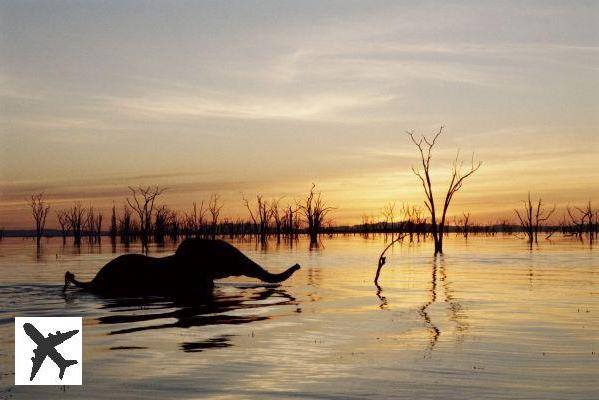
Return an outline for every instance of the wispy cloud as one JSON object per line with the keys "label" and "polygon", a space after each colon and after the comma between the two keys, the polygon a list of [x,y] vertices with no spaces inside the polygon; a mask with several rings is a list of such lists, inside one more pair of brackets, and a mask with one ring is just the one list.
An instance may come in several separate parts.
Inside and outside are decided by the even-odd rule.
{"label": "wispy cloud", "polygon": [[365,93],[348,93],[344,94],[320,93],[295,97],[270,97],[248,96],[210,92],[203,95],[171,95],[151,97],[116,98],[108,98],[107,102],[117,110],[139,117],[150,118],[171,118],[175,117],[188,118],[206,117],[211,118],[260,119],[285,119],[304,120],[335,119],[340,114],[360,107],[364,105],[375,106],[391,101],[394,97],[390,95],[380,95]]}

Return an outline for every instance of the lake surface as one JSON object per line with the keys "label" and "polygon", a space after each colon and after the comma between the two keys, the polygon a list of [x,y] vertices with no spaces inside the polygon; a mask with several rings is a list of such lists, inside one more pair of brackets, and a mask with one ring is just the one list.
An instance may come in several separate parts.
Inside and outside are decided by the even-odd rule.
{"label": "lake surface", "polygon": [[[262,266],[276,273],[297,262],[303,268],[281,285],[262,285],[248,277],[218,282],[212,299],[194,304],[178,304],[166,298],[111,300],[72,290],[62,294],[64,271],[69,270],[86,281],[108,260],[128,250],[104,238],[101,246],[84,244],[78,249],[58,238],[44,240],[40,253],[31,239],[5,238],[0,243],[0,398],[30,399],[79,398],[281,399],[288,398],[335,399],[461,399],[472,398],[519,399],[597,399],[599,395],[599,256],[591,245],[566,238],[544,241],[530,251],[525,242],[514,237],[449,237],[446,242],[445,255],[433,259],[431,242],[395,245],[381,274],[381,293],[372,283],[378,257],[385,243],[383,237],[342,236],[323,239],[323,247],[311,250],[304,239],[291,243],[271,241],[266,249],[253,242],[231,241]],[[83,386],[55,387],[14,386],[14,316],[84,316]],[[151,253],[171,254],[174,244],[151,249]],[[139,252],[139,247],[131,246],[129,252]]]}

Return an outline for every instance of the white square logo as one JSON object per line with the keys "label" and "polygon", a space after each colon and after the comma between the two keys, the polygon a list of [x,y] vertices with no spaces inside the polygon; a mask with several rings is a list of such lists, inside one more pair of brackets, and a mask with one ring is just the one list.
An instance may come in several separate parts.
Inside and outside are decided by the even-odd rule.
{"label": "white square logo", "polygon": [[82,317],[15,317],[15,385],[82,385]]}

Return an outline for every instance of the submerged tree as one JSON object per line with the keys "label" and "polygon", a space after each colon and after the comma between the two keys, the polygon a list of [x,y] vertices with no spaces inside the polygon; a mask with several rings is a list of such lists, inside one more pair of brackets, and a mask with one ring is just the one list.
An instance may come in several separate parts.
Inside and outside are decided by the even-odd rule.
{"label": "submerged tree", "polygon": [[74,242],[75,245],[80,245],[82,232],[82,227],[85,221],[86,209],[82,207],[80,203],[75,202],[71,208],[68,212],[68,218],[70,227],[73,234]]}
{"label": "submerged tree", "polygon": [[478,170],[482,164],[479,160],[475,162],[473,155],[471,161],[471,165],[465,173],[462,172],[463,162],[459,156],[459,149],[453,162],[450,177],[450,182],[445,197],[441,211],[441,218],[438,219],[438,210],[435,203],[434,198],[431,177],[430,178],[431,166],[432,150],[438,138],[444,130],[442,126],[437,133],[430,139],[423,135],[418,139],[416,139],[413,131],[408,133],[409,137],[416,146],[420,154],[423,171],[418,168],[412,167],[412,171],[421,181],[425,194],[425,199],[424,203],[431,215],[431,232],[434,242],[434,255],[443,253],[443,241],[445,230],[447,212],[454,195],[462,188],[464,181]]}
{"label": "submerged tree", "polygon": [[98,242],[100,242],[101,241],[102,233],[103,211],[99,210],[96,216],[95,221],[95,234]]}
{"label": "submerged tree", "polygon": [[282,222],[282,229],[285,234],[290,235],[294,235],[297,231],[299,227],[298,214],[298,208],[292,205],[288,205],[283,211]]}
{"label": "submerged tree", "polygon": [[39,244],[44,232],[46,220],[49,210],[50,206],[45,203],[43,199],[43,193],[40,193],[31,195],[30,206],[32,211],[32,215],[34,220],[36,232],[36,240],[38,246]]}
{"label": "submerged tree", "polygon": [[208,210],[210,214],[211,218],[211,234],[214,239],[217,232],[218,219],[223,206],[220,195],[216,193],[212,193],[210,198],[208,206]]}
{"label": "submerged tree", "polygon": [[114,243],[116,240],[116,238],[118,230],[117,224],[116,207],[114,203],[114,201],[111,212],[111,214],[110,233],[111,241]]}
{"label": "submerged tree", "polygon": [[129,205],[138,216],[140,225],[140,234],[142,242],[142,248],[147,249],[150,235],[152,230],[152,217],[155,204],[156,198],[163,193],[167,189],[156,186],[153,187],[149,186],[145,188],[140,186],[136,188],[129,186],[129,188],[132,193],[133,198],[131,201],[128,197],[126,200]]}
{"label": "submerged tree", "polygon": [[279,238],[282,232],[284,219],[284,213],[281,212],[279,205],[282,198],[277,199],[273,199],[271,202],[270,211],[274,225],[275,234],[277,235],[277,238]]}
{"label": "submerged tree", "polygon": [[171,210],[166,219],[166,224],[167,234],[173,242],[177,242],[180,231],[180,221],[177,212],[173,210]]}
{"label": "submerged tree", "polygon": [[123,212],[121,217],[119,220],[119,233],[121,242],[126,245],[130,243],[133,233],[133,223],[132,219],[131,210],[127,205],[123,205]]}
{"label": "submerged tree", "polygon": [[383,230],[387,233],[390,229],[391,233],[391,239],[393,240],[394,229],[395,219],[395,202],[390,202],[384,206],[382,210],[383,222]]}
{"label": "submerged tree", "polygon": [[400,211],[402,216],[405,223],[401,225],[401,229],[408,233],[410,242],[413,242],[413,236],[416,232],[417,241],[421,240],[420,239],[420,235],[425,234],[425,230],[426,218],[423,217],[423,211],[422,207],[415,205],[406,203],[402,203],[402,206]]}
{"label": "submerged tree", "polygon": [[208,210],[204,206],[204,201],[202,200],[198,211],[197,203],[193,201],[193,206],[192,210],[189,214],[185,213],[184,219],[184,223],[186,236],[191,236],[198,237],[204,224],[204,218]]}
{"label": "submerged tree", "polygon": [[95,229],[96,217],[94,207],[90,204],[87,214],[87,218],[85,222],[85,229],[87,230],[87,234],[89,243],[91,243],[96,240],[95,239]]}
{"label": "submerged tree", "polygon": [[154,241],[160,245],[164,245],[164,240],[167,230],[167,226],[169,222],[169,218],[171,214],[171,212],[165,204],[161,206],[157,207],[155,214],[154,221]]}
{"label": "submerged tree", "polygon": [[463,213],[462,225],[463,233],[464,237],[467,238],[469,233],[469,223],[471,214],[469,212],[467,213]]}
{"label": "submerged tree", "polygon": [[517,209],[513,209],[518,218],[530,244],[537,241],[537,237],[541,224],[549,219],[556,209],[555,205],[551,210],[547,211],[544,206],[541,197],[536,204],[536,209],[531,200],[530,192],[529,191],[527,200],[523,201],[523,208],[522,213]]}
{"label": "submerged tree", "polygon": [[63,243],[66,242],[66,238],[68,234],[69,226],[68,210],[57,210],[56,213],[57,220],[60,227],[62,239],[63,239]]}
{"label": "submerged tree", "polygon": [[[402,241],[406,235],[405,226],[409,221],[405,220],[398,223],[398,233],[395,238],[392,236],[390,243],[384,248],[380,255],[378,259],[377,269],[375,275],[374,283],[378,290],[377,292],[377,296],[380,296],[382,289],[379,284],[379,279],[382,267],[386,264],[386,258],[385,253],[397,243]],[[393,220],[393,211],[395,204],[391,205],[387,208],[388,214],[390,211],[390,219]]]}
{"label": "submerged tree", "polygon": [[591,201],[589,201],[585,207],[567,207],[567,212],[574,230],[574,233],[581,238],[584,232],[590,233],[589,234],[590,239],[592,242],[597,231],[597,226],[599,211],[592,208]]}
{"label": "submerged tree", "polygon": [[261,241],[265,243],[269,227],[273,214],[273,208],[269,205],[268,201],[264,200],[261,194],[256,195],[256,208],[253,212],[249,200],[242,195],[244,204],[249,213],[252,222],[254,227],[255,233],[259,236]]}
{"label": "submerged tree", "polygon": [[316,185],[313,183],[311,188],[306,198],[302,204],[298,204],[298,208],[303,211],[306,221],[311,243],[318,243],[318,233],[320,232],[327,214],[335,208],[333,207],[327,206],[322,198],[320,192],[315,192]]}

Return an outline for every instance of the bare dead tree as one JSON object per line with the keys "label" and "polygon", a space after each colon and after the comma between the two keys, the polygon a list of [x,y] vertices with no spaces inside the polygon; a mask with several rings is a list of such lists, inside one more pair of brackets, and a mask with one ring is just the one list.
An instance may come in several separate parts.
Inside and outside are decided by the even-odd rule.
{"label": "bare dead tree", "polygon": [[56,213],[57,220],[60,227],[62,239],[63,239],[63,243],[66,242],[66,238],[68,234],[69,228],[68,210],[57,210]]}
{"label": "bare dead tree", "polygon": [[91,243],[91,242],[95,241],[95,223],[96,221],[95,216],[95,212],[93,206],[90,205],[87,213],[87,217],[85,223],[85,228],[87,232],[89,242]]}
{"label": "bare dead tree", "polygon": [[424,215],[424,211],[421,206],[412,205],[410,209],[412,219],[413,223],[416,228],[417,240],[420,241],[420,235],[426,235],[425,228],[427,220]]}
{"label": "bare dead tree", "polygon": [[208,206],[208,210],[210,214],[211,218],[211,234],[213,239],[217,233],[217,229],[218,219],[223,206],[220,196],[216,193],[211,194]]}
{"label": "bare dead tree", "polygon": [[365,238],[367,238],[371,229],[371,226],[374,221],[368,214],[363,214],[361,217],[361,231],[364,235]]}
{"label": "bare dead tree", "polygon": [[421,207],[414,205],[406,203],[402,203],[400,214],[402,215],[402,219],[405,223],[401,224],[402,230],[409,234],[410,242],[413,242],[413,237],[415,232],[418,242],[420,239],[420,235],[425,234],[425,230],[426,218],[423,217],[423,211]]}
{"label": "bare dead tree", "polygon": [[[381,288],[378,281],[379,281],[380,273],[382,268],[386,263],[386,257],[385,255],[387,251],[397,243],[403,240],[406,233],[400,232],[395,239],[391,240],[389,244],[385,247],[379,257],[374,282],[380,292]],[[404,224],[406,222],[400,222],[400,224]]]}
{"label": "bare dead tree", "polygon": [[577,235],[581,238],[585,232],[589,233],[590,239],[592,242],[597,231],[597,222],[599,211],[592,208],[591,201],[589,201],[585,207],[573,207],[567,206],[567,213],[573,226],[574,232]]}
{"label": "bare dead tree", "polygon": [[68,219],[70,226],[71,230],[73,233],[74,245],[81,245],[82,228],[85,222],[86,214],[86,210],[79,202],[75,202],[68,212]]}
{"label": "bare dead tree", "polygon": [[311,188],[306,198],[302,204],[298,204],[298,208],[303,211],[306,221],[311,243],[318,243],[318,234],[320,231],[326,216],[328,214],[335,208],[333,207],[327,206],[321,196],[321,192],[315,192],[316,185],[313,183]]}
{"label": "bare dead tree", "polygon": [[272,218],[274,222],[275,233],[279,238],[282,232],[283,220],[284,215],[281,212],[279,205],[282,198],[274,199],[271,201],[270,212]]}
{"label": "bare dead tree", "polygon": [[288,235],[292,235],[298,230],[295,223],[297,220],[297,213],[298,209],[292,205],[288,205],[284,211],[283,218],[283,232]]}
{"label": "bare dead tree", "polygon": [[142,246],[146,251],[152,229],[152,217],[156,199],[167,189],[158,186],[150,187],[152,186],[145,187],[139,186],[136,188],[129,186],[133,199],[126,198],[127,202],[133,211],[138,215],[140,226],[140,234],[142,242]]}
{"label": "bare dead tree", "polygon": [[[242,194],[242,198],[244,205],[248,211],[249,215],[250,215],[250,219],[256,233],[259,231],[259,225],[257,220],[256,215],[260,215],[258,211],[255,215],[250,205],[250,203],[243,193]],[[262,197],[261,195],[257,195],[258,208],[259,207],[260,207],[262,203]]]}
{"label": "bare dead tree", "polygon": [[[132,218],[130,220],[130,224],[131,240],[135,240],[137,237],[141,236],[141,227],[139,223],[136,219]],[[145,250],[147,251],[147,246]]]}
{"label": "bare dead tree", "polygon": [[262,195],[258,194],[256,197],[256,208],[253,212],[249,201],[242,193],[242,198],[245,206],[249,213],[252,223],[253,223],[255,232],[259,237],[262,242],[265,242],[267,237],[269,227],[272,216],[272,209],[269,205],[268,201],[264,200]]}
{"label": "bare dead tree", "polygon": [[416,146],[420,154],[423,171],[418,168],[412,167],[412,171],[420,180],[425,193],[425,199],[424,203],[431,215],[431,232],[434,242],[434,255],[439,254],[443,252],[443,240],[444,236],[447,211],[454,196],[462,187],[465,180],[477,171],[482,164],[480,161],[475,162],[474,156],[472,156],[470,168],[464,173],[462,173],[463,162],[459,157],[459,149],[452,165],[449,186],[444,199],[440,220],[437,220],[438,214],[435,204],[430,174],[432,153],[431,153],[436,141],[443,131],[443,127],[441,127],[438,132],[430,139],[423,135],[418,139],[415,138],[413,131],[408,133],[409,137]]}
{"label": "bare dead tree", "polygon": [[167,222],[171,213],[165,204],[156,208],[154,219],[154,241],[163,246],[167,228]]}
{"label": "bare dead tree", "polygon": [[469,213],[463,213],[462,225],[463,233],[464,237],[467,238],[469,233],[469,222],[471,214]]}
{"label": "bare dead tree", "polygon": [[541,197],[536,204],[536,211],[531,199],[530,193],[529,191],[527,200],[523,201],[523,210],[513,209],[527,237],[530,244],[537,241],[538,234],[541,224],[549,219],[556,209],[555,204],[552,209],[548,211],[544,206]]}
{"label": "bare dead tree", "polygon": [[208,212],[208,208],[204,208],[204,201],[202,200],[200,204],[199,211],[196,202],[193,202],[193,206],[192,210],[188,215],[186,212],[184,219],[184,223],[187,236],[199,236],[202,229],[204,225],[206,213]]}
{"label": "bare dead tree", "polygon": [[395,216],[395,202],[389,202],[383,207],[382,212],[383,217],[384,221],[384,226],[386,230],[388,228],[393,229],[393,227]]}
{"label": "bare dead tree", "polygon": [[50,206],[46,204],[43,198],[43,193],[39,193],[31,195],[31,199],[29,204],[31,208],[32,212],[32,216],[34,220],[36,232],[36,242],[39,247],[39,245],[44,232],[46,220],[49,210]]}
{"label": "bare dead tree", "polygon": [[95,234],[97,238],[97,241],[100,242],[101,240],[102,233],[103,213],[100,209],[97,213],[95,220]]}
{"label": "bare dead tree", "polygon": [[167,217],[166,221],[167,229],[167,233],[173,242],[176,242],[178,239],[180,231],[180,221],[177,212],[173,210],[171,210]]}
{"label": "bare dead tree", "polygon": [[130,243],[132,236],[134,230],[133,225],[131,210],[127,205],[123,205],[123,212],[121,217],[119,220],[119,229],[120,239],[126,246]]}
{"label": "bare dead tree", "polygon": [[101,233],[103,218],[103,214],[101,210],[96,211],[91,204],[87,212],[87,217],[85,223],[85,227],[87,231],[88,239],[90,243],[98,241],[101,241]]}
{"label": "bare dead tree", "polygon": [[116,207],[113,201],[113,204],[111,212],[111,216],[110,233],[111,240],[113,243],[116,242],[116,238],[118,230],[117,220],[116,211]]}
{"label": "bare dead tree", "polygon": [[383,228],[386,234],[390,229],[391,233],[391,240],[393,240],[394,236],[395,212],[395,202],[390,202],[384,206],[382,210],[383,220],[383,224],[384,224]]}

